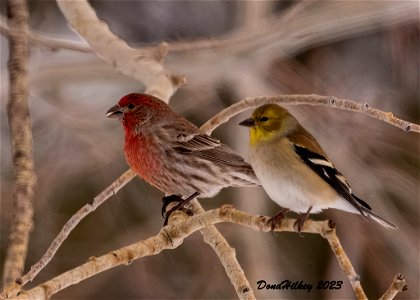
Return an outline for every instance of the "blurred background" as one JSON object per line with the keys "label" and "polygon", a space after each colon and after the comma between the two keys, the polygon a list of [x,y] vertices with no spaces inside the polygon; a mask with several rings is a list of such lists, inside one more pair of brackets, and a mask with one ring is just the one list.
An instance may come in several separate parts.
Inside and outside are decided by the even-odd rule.
{"label": "blurred background", "polygon": [[[245,97],[282,94],[322,94],[368,102],[370,106],[393,112],[397,117],[420,124],[420,79],[418,3],[399,1],[190,1],[90,1],[100,18],[106,20],[112,30],[133,46],[154,45],[161,41],[170,42],[170,50],[165,63],[166,69],[187,75],[188,83],[173,96],[170,105],[175,110],[199,126],[222,109]],[[30,106],[33,125],[35,165],[38,178],[35,207],[35,225],[30,244],[27,268],[38,260],[69,217],[101,191],[128,168],[123,155],[123,133],[121,123],[105,118],[105,112],[127,93],[144,91],[142,84],[118,74],[108,65],[93,54],[32,46],[30,65]],[[358,274],[369,298],[377,298],[385,292],[397,271],[405,275],[409,289],[396,299],[419,299],[420,268],[419,253],[419,218],[420,140],[418,134],[409,133],[361,114],[313,106],[287,106],[318,140],[336,166],[347,178],[355,193],[370,204],[376,212],[400,227],[398,231],[387,230],[356,215],[330,210],[312,217],[318,219],[332,218],[336,223],[339,237]],[[264,299],[354,299],[354,294],[326,241],[318,235],[276,234],[255,232],[232,224],[222,224],[217,226],[233,247],[257,298]],[[52,299],[157,299],[170,298],[229,299],[237,297],[216,255],[202,240],[200,233],[195,233],[178,248],[107,271],[59,293]],[[156,234],[164,223],[160,215],[162,193],[137,178],[85,219],[71,234],[51,262],[28,287],[34,286],[84,262],[91,256],[97,256]],[[1,266],[7,245],[12,195],[12,175],[9,136],[6,113],[8,82],[7,60],[8,46],[7,37],[1,37]],[[217,197],[200,201],[207,210],[227,203],[251,213],[274,215],[279,209],[260,188],[230,188],[222,191]],[[32,30],[45,35],[82,42],[68,27],[55,1],[29,1]],[[315,283],[321,280],[342,280],[344,284],[341,290],[288,291],[284,290],[257,290],[257,281],[263,279],[272,284],[288,280]],[[214,131],[214,135],[243,155],[247,155],[248,134],[236,124],[249,115],[249,110]],[[413,12],[409,17],[402,7],[411,4]],[[211,40],[210,46],[203,47],[199,40]],[[3,21],[5,13],[3,0],[1,4]]]}

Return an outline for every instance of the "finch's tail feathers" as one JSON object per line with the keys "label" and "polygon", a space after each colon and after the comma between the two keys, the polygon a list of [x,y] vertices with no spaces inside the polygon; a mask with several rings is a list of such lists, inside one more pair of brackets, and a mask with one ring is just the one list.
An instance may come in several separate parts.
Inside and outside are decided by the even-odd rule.
{"label": "finch's tail feathers", "polygon": [[362,207],[362,209],[366,215],[380,224],[385,227],[389,229],[399,229],[397,226],[390,222],[386,220],[382,217],[370,210],[364,207]]}
{"label": "finch's tail feathers", "polygon": [[360,205],[360,209],[363,213],[363,215],[368,217],[374,220],[383,226],[389,229],[398,229],[398,227],[372,211],[372,208],[364,201],[353,194],[352,195],[357,201]]}

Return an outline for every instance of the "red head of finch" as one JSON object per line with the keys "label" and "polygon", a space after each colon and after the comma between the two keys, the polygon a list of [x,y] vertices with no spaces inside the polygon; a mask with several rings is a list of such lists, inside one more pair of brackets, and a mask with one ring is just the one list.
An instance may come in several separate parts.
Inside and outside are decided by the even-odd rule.
{"label": "red head of finch", "polygon": [[167,195],[189,196],[196,192],[202,197],[210,197],[216,194],[220,189],[230,186],[247,186],[259,184],[250,165],[230,148],[219,141],[203,133],[194,125],[173,111],[166,103],[155,97],[144,94],[129,94],[120,99],[117,105],[108,110],[107,117],[118,119],[122,121],[125,132],[125,155],[128,163],[135,172],[143,179],[161,190]]}

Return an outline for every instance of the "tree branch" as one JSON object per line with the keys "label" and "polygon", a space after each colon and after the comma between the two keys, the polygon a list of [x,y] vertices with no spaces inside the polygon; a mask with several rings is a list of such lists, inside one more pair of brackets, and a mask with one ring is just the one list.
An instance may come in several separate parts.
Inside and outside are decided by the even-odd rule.
{"label": "tree branch", "polygon": [[[136,243],[111,252],[97,258],[90,258],[85,264],[64,273],[28,291],[22,292],[17,299],[46,299],[63,289],[111,268],[124,264],[128,264],[137,259],[143,257],[157,254],[166,249],[173,249],[182,244],[183,240],[196,231],[215,224],[223,222],[228,222],[245,226],[257,231],[266,232],[271,232],[271,225],[267,216],[253,215],[235,209],[229,205],[225,205],[220,208],[212,210],[189,217],[185,213],[178,211],[171,216],[171,221],[170,225],[163,227],[157,235]],[[359,277],[356,273],[336,234],[334,222],[328,221],[319,221],[307,220],[302,229],[302,233],[312,233],[319,234],[327,240],[344,272],[348,278],[358,299],[367,299],[367,298],[360,284]],[[274,231],[279,232],[296,232],[294,224],[296,219],[283,219],[280,223],[276,225]]]}
{"label": "tree branch", "polygon": [[394,297],[399,293],[397,292],[402,292],[407,290],[407,285],[404,276],[401,274],[397,274],[394,278],[394,279],[387,291],[384,294],[379,300],[389,300],[394,299]]}
{"label": "tree branch", "polygon": [[146,93],[156,96],[168,102],[169,98],[174,94],[177,88],[186,82],[186,78],[183,76],[171,74],[164,69],[161,63],[166,55],[168,47],[166,43],[162,43],[149,51],[145,51],[137,50],[131,47],[123,40],[111,32],[107,24],[103,21],[99,20],[95,12],[86,0],[75,1],[71,0],[57,0],[59,7],[72,28],[86,41],[99,56],[111,65],[118,71],[127,76],[131,77],[144,83],[146,87]]}
{"label": "tree branch", "polygon": [[201,128],[205,133],[209,134],[220,125],[228,121],[232,117],[248,109],[255,108],[264,104],[277,103],[275,104],[298,105],[305,104],[307,105],[324,106],[362,113],[397,127],[407,132],[415,132],[420,133],[420,125],[397,118],[393,116],[392,112],[385,112],[378,109],[372,108],[366,103],[362,104],[354,101],[353,100],[343,99],[331,96],[313,95],[290,95],[268,96],[264,96],[253,98],[247,98],[234,104],[220,112],[205,123]]}
{"label": "tree branch", "polygon": [[9,125],[14,173],[13,215],[9,238],[9,244],[6,255],[4,270],[3,282],[5,287],[11,284],[17,277],[21,276],[24,269],[25,261],[27,255],[30,233],[33,227],[33,206],[34,188],[36,180],[36,176],[34,170],[32,136],[32,129],[28,104],[28,63],[29,57],[28,38],[26,33],[29,16],[26,1],[24,0],[9,0],[7,3],[8,20],[11,27],[16,28],[16,36],[10,37],[9,58],[10,85],[9,94],[9,101],[7,107],[7,112]]}
{"label": "tree branch", "polygon": [[[242,268],[239,263],[236,257],[236,253],[235,249],[231,247],[222,234],[218,231],[214,225],[210,225],[200,230],[203,237],[204,242],[208,244],[218,256],[231,282],[234,287],[239,299],[255,299],[252,288],[247,279]],[[195,198],[191,203],[195,214],[201,214],[206,212]]]}

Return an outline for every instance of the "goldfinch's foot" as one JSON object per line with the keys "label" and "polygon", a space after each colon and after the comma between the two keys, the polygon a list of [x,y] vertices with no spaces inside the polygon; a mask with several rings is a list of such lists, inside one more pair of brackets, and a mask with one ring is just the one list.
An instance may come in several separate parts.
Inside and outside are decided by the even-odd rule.
{"label": "goldfinch's foot", "polygon": [[309,207],[308,211],[305,213],[300,215],[297,219],[294,224],[294,228],[296,229],[299,234],[300,235],[301,235],[301,231],[305,222],[308,218],[312,209],[312,207]]}
{"label": "goldfinch's foot", "polygon": [[306,218],[302,217],[302,215],[299,217],[298,217],[294,224],[295,231],[296,230],[299,234],[300,235],[301,235],[301,231],[306,220]]}

